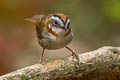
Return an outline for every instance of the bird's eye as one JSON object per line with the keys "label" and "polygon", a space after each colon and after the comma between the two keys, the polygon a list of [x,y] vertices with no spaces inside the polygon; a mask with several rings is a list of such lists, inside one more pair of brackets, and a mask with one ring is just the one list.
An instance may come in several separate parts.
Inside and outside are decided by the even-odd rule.
{"label": "bird's eye", "polygon": [[58,23],[56,20],[55,22],[56,26]]}

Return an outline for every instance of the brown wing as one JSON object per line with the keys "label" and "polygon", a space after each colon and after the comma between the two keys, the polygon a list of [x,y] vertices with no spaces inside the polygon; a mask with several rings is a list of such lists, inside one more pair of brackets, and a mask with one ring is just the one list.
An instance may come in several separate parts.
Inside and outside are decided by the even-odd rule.
{"label": "brown wing", "polygon": [[35,24],[36,32],[37,37],[38,39],[42,39],[42,35],[41,34],[43,30],[44,25],[45,27],[44,23],[45,19],[45,15],[36,15],[34,16],[30,18],[28,18],[24,19]]}
{"label": "brown wing", "polygon": [[44,22],[46,18],[46,16],[44,15],[36,15],[32,17],[32,20],[35,20],[35,23],[36,33],[38,40],[44,38],[42,36],[42,32],[45,25]]}

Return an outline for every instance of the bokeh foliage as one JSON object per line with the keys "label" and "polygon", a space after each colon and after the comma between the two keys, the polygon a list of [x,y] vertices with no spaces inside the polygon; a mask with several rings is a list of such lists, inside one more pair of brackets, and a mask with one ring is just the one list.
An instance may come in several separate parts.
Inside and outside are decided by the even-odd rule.
{"label": "bokeh foliage", "polygon": [[120,38],[119,35],[120,31],[120,0],[62,0],[60,3],[55,6],[53,10],[58,11],[56,12],[61,12],[65,13],[70,17],[73,29],[75,30],[75,35],[77,35],[78,40],[81,40],[86,43],[90,43],[91,40],[91,44],[95,44],[94,46],[112,45],[120,45],[119,41],[117,40],[116,39]]}

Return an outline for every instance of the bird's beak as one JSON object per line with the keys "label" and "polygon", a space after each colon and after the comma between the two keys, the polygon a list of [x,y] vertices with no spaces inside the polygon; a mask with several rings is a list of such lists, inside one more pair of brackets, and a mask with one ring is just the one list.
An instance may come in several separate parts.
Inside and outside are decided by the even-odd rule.
{"label": "bird's beak", "polygon": [[69,28],[65,27],[64,26],[64,30],[67,30]]}
{"label": "bird's beak", "polygon": [[66,31],[68,29],[65,25],[65,27],[60,27]]}

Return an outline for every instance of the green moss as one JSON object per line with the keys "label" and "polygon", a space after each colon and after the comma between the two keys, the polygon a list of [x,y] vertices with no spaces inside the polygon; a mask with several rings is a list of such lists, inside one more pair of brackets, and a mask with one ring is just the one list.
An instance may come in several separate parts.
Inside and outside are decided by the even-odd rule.
{"label": "green moss", "polygon": [[23,75],[21,76],[21,80],[29,80],[29,78],[27,76]]}

